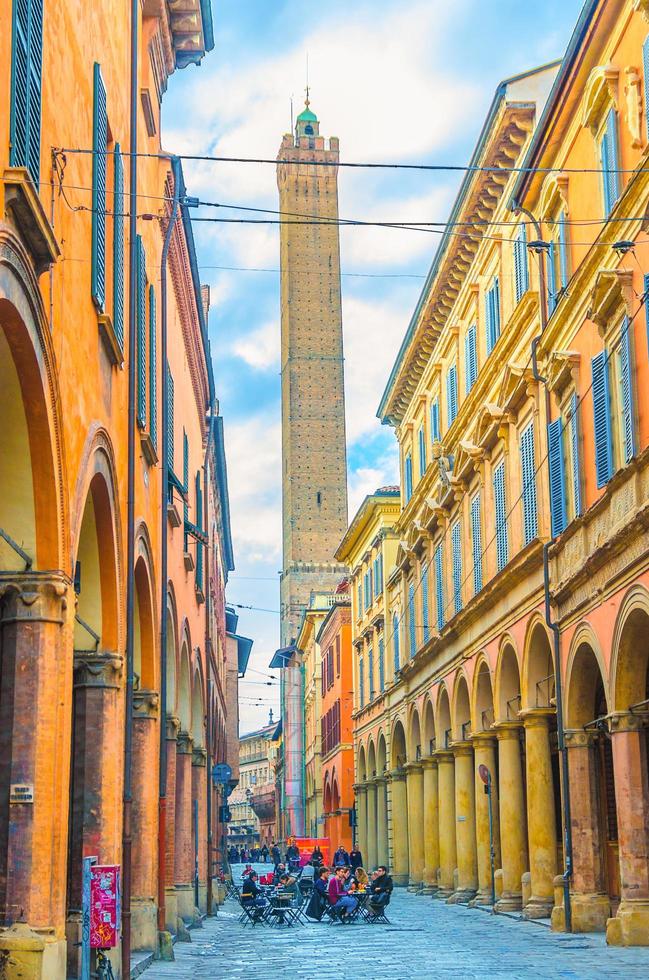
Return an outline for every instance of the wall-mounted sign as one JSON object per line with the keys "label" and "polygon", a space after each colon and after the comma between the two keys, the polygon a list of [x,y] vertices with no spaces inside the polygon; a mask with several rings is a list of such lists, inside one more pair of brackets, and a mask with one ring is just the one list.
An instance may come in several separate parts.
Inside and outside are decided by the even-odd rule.
{"label": "wall-mounted sign", "polygon": [[14,784],[10,784],[10,795],[9,800],[10,804],[34,804],[34,784],[16,783]]}
{"label": "wall-mounted sign", "polygon": [[119,936],[121,911],[120,904],[120,870],[118,865],[96,865],[91,868],[90,877],[90,947],[103,949],[112,948],[117,945]]}

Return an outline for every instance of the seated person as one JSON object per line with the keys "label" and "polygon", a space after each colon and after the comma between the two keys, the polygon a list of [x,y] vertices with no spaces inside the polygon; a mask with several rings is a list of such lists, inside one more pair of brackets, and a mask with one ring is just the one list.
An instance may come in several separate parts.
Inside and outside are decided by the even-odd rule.
{"label": "seated person", "polygon": [[346,869],[344,867],[336,868],[335,873],[330,880],[328,886],[328,897],[331,904],[338,913],[342,921],[349,917],[350,913],[356,909],[358,903],[356,899],[346,893],[345,886]]}
{"label": "seated person", "polygon": [[364,868],[359,866],[355,871],[353,875],[353,879],[355,886],[355,891],[360,891],[364,892],[368,890],[369,886],[369,877]]}
{"label": "seated person", "polygon": [[389,904],[393,886],[392,878],[388,874],[385,866],[379,866],[372,876],[370,884],[370,905],[373,909],[378,910],[384,908]]}
{"label": "seated person", "polygon": [[320,921],[329,902],[327,891],[327,882],[329,875],[329,870],[326,868],[319,868],[316,873],[313,892],[310,899],[305,912],[306,917]]}
{"label": "seated person", "polygon": [[279,887],[283,893],[290,893],[293,898],[297,897],[298,891],[296,878],[292,877],[287,872],[280,876]]}
{"label": "seated person", "polygon": [[262,907],[266,905],[267,901],[263,895],[263,893],[257,882],[258,875],[253,869],[243,883],[241,894],[241,903],[248,906]]}
{"label": "seated person", "polygon": [[286,874],[286,868],[283,863],[279,863],[276,867],[274,871],[273,878],[273,884],[278,885],[282,875]]}

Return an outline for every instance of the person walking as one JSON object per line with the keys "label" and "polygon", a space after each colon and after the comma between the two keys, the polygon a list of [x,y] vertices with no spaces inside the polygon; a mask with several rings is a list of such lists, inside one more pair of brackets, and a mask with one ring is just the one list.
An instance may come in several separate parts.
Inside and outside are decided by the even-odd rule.
{"label": "person walking", "polygon": [[331,904],[342,922],[347,921],[352,912],[356,909],[357,904],[357,900],[345,892],[345,878],[348,870],[343,866],[337,868],[328,885],[328,896]]}
{"label": "person walking", "polygon": [[261,855],[263,862],[263,863],[267,863],[269,854],[269,850],[267,845],[264,843],[263,847],[261,849]]}
{"label": "person walking", "polygon": [[363,857],[361,852],[355,845],[349,853],[349,861],[352,871],[355,872],[357,868],[363,866]]}
{"label": "person walking", "polygon": [[286,854],[286,862],[290,870],[298,870],[300,863],[300,852],[293,838],[287,849]]}

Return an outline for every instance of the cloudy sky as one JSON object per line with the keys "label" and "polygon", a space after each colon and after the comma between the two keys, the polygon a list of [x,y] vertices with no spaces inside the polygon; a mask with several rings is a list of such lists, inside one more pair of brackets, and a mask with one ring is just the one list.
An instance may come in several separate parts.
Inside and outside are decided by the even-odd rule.
{"label": "cloudy sky", "polygon": [[[289,122],[291,96],[297,113],[303,107],[307,54],[312,107],[320,119],[322,135],[340,137],[341,160],[369,162],[466,163],[499,80],[562,56],[582,3],[578,0],[379,0],[330,0],[317,4],[302,0],[213,0],[216,48],[199,67],[175,74],[164,100],[164,147],[171,152],[274,159]],[[225,425],[236,570],[228,583],[228,601],[257,608],[240,610],[239,631],[255,639],[251,667],[241,686],[241,731],[266,723],[269,707],[277,708],[278,683],[269,676],[268,663],[279,641],[279,571],[281,567],[281,434],[280,425],[278,228],[270,225],[197,222],[195,227],[202,281],[211,285],[210,330],[217,390]],[[376,408],[435,250],[437,236],[426,232],[351,227],[341,231],[350,518],[366,493],[383,484],[397,482],[395,438],[375,417]],[[447,217],[459,178],[451,173],[342,170],[339,177],[340,217],[390,221],[442,221]],[[270,209],[279,207],[274,168],[271,164],[185,163],[188,193],[218,204]],[[198,217],[263,217],[240,210],[202,208]]]}

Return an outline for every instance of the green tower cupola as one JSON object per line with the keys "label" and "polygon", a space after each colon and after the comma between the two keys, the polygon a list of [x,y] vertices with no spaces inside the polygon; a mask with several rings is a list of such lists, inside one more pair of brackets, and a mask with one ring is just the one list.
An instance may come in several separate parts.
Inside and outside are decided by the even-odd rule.
{"label": "green tower cupola", "polygon": [[307,88],[305,103],[305,108],[297,117],[295,129],[295,134],[297,139],[304,136],[311,137],[319,135],[319,122],[316,115],[310,110],[309,89]]}

